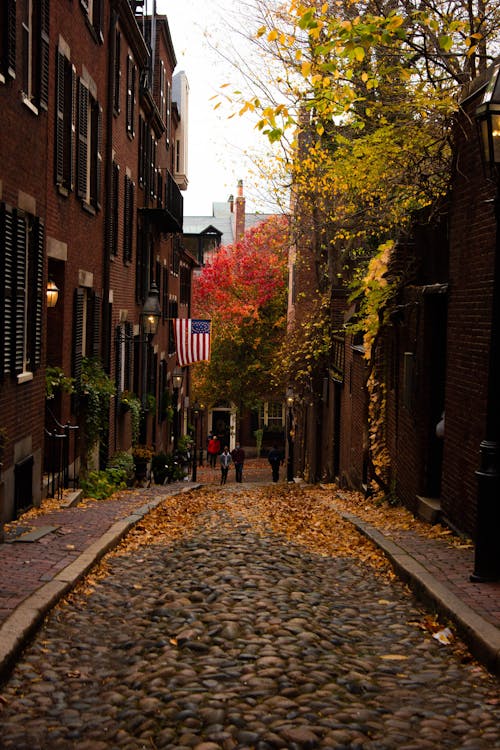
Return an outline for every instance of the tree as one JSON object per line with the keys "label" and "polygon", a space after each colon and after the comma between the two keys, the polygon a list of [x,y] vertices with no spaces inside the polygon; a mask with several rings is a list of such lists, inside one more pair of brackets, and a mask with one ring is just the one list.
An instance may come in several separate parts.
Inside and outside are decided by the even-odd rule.
{"label": "tree", "polygon": [[205,266],[193,287],[193,304],[195,315],[212,319],[212,337],[211,362],[196,365],[193,372],[194,390],[199,399],[212,403],[222,399],[232,401],[241,406],[253,406],[272,391],[269,380],[272,362],[285,331],[286,317],[286,282],[288,247],[288,219],[276,216],[264,221],[247,231],[241,241],[221,248],[210,265]]}

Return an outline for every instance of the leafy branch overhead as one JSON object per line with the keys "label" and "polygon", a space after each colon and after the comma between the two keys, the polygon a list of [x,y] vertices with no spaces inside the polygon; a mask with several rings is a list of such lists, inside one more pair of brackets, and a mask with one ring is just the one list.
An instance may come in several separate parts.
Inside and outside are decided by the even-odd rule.
{"label": "leafy branch overhead", "polygon": [[221,247],[211,263],[204,267],[193,288],[193,303],[196,316],[212,318],[212,343],[210,363],[201,363],[194,368],[195,391],[199,398],[211,404],[219,400],[231,400],[238,404],[253,405],[269,390],[269,374],[276,351],[284,335],[286,318],[286,278],[289,238],[288,219],[276,216],[260,223],[246,232],[240,242]]}

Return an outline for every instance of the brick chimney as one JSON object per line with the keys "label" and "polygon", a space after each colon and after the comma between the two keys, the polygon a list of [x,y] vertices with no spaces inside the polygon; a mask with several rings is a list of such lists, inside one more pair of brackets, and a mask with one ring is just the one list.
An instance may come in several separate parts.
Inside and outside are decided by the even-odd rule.
{"label": "brick chimney", "polygon": [[234,234],[234,238],[236,242],[242,239],[245,232],[245,199],[243,193],[243,180],[239,180],[237,186],[237,196],[235,202],[235,213]]}

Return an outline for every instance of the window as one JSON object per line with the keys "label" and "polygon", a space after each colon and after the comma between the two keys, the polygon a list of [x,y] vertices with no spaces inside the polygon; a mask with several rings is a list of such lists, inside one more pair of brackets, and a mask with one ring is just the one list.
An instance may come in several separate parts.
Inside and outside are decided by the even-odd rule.
{"label": "window", "polygon": [[107,246],[108,253],[111,255],[116,255],[118,251],[118,237],[119,215],[119,186],[120,166],[113,160],[112,165],[111,190],[110,203],[111,210],[107,219],[108,223]]}
{"label": "window", "polygon": [[79,78],[78,87],[78,126],[77,159],[78,178],[77,183],[77,194],[86,206],[90,206],[96,209],[100,208],[101,170],[102,160],[101,150],[102,128],[102,109],[94,97],[90,92],[88,84]]}
{"label": "window", "polygon": [[74,191],[75,124],[73,119],[76,90],[76,71],[64,53],[59,49],[56,58],[56,117],[55,140],[55,181],[59,188],[68,191]]}
{"label": "window", "polygon": [[96,36],[96,40],[102,43],[103,41],[102,25],[103,19],[103,0],[80,0],[80,4],[86,15],[90,26]]}
{"label": "window", "polygon": [[166,83],[165,105],[166,111],[165,117],[166,133],[166,140],[167,148],[170,144],[171,134],[171,120],[172,98],[172,89],[170,81],[167,80]]}
{"label": "window", "polygon": [[174,324],[173,320],[178,318],[178,303],[177,298],[173,295],[169,295],[168,309],[169,329],[168,354],[174,354],[176,350]]}
{"label": "window", "polygon": [[180,303],[185,305],[189,305],[190,301],[191,284],[190,283],[191,278],[190,269],[185,263],[181,263],[180,268]]}
{"label": "window", "polygon": [[35,0],[25,0],[21,4],[22,34],[22,89],[24,100],[37,113],[37,106],[47,110],[48,98],[49,70],[49,0],[41,0],[35,4]]}
{"label": "window", "polygon": [[73,320],[72,376],[78,382],[81,376],[82,362],[82,357],[96,357],[100,356],[101,340],[100,336],[101,328],[100,324],[102,308],[102,298],[90,289],[79,287],[74,291]]}
{"label": "window", "polygon": [[166,73],[164,63],[160,59],[159,93],[159,107],[160,115],[163,121],[166,122]]}
{"label": "window", "polygon": [[125,263],[130,263],[132,259],[132,243],[134,219],[134,206],[135,184],[128,175],[125,176],[124,191],[124,228],[123,251],[123,259]]}
{"label": "window", "polygon": [[5,82],[7,76],[14,78],[16,73],[16,4],[15,0],[4,0],[0,5],[0,28],[2,31],[0,34],[0,82]]}
{"label": "window", "polygon": [[135,95],[137,76],[137,68],[132,58],[129,54],[127,57],[127,90],[126,113],[126,129],[129,136],[134,138],[135,134],[135,110],[136,100]]}
{"label": "window", "polygon": [[115,32],[114,69],[113,92],[113,105],[115,114],[119,114],[120,110],[120,95],[121,73],[121,33],[117,28]]}
{"label": "window", "polygon": [[41,361],[43,293],[44,231],[43,222],[38,218],[10,208],[5,204],[0,204],[0,242],[3,246],[4,250],[0,268],[0,318],[1,322],[0,337],[1,375],[16,374],[20,383],[23,377],[37,368]]}
{"label": "window", "polygon": [[265,427],[272,430],[280,430],[284,424],[284,410],[282,402],[265,402],[260,405],[259,414],[259,427],[264,428]]}
{"label": "window", "polygon": [[116,327],[116,366],[115,379],[117,391],[120,393],[126,390],[130,390],[132,386],[133,360],[133,326],[129,321]]}

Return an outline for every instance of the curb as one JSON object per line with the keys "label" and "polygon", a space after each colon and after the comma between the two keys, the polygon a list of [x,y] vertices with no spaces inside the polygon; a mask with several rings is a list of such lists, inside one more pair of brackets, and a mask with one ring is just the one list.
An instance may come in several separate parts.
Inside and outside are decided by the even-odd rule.
{"label": "curb", "polygon": [[352,524],[361,533],[376,544],[387,556],[399,578],[409,585],[414,594],[422,601],[452,622],[460,636],[467,645],[474,657],[496,676],[500,676],[500,630],[480,616],[436,579],[425,567],[418,562],[405,550],[377,529],[353,515],[335,508],[336,512],[345,520]]}
{"label": "curb", "polygon": [[170,497],[200,488],[201,484],[192,484],[188,487],[183,487],[168,495],[163,495],[147,503],[132,514],[114,523],[99,539],[94,542],[73,561],[50,581],[42,585],[32,594],[26,598],[0,626],[0,684],[7,680],[22,650],[34,635],[48,613],[91,569],[106,553],[115,547],[140,520],[164,501],[165,497]]}

